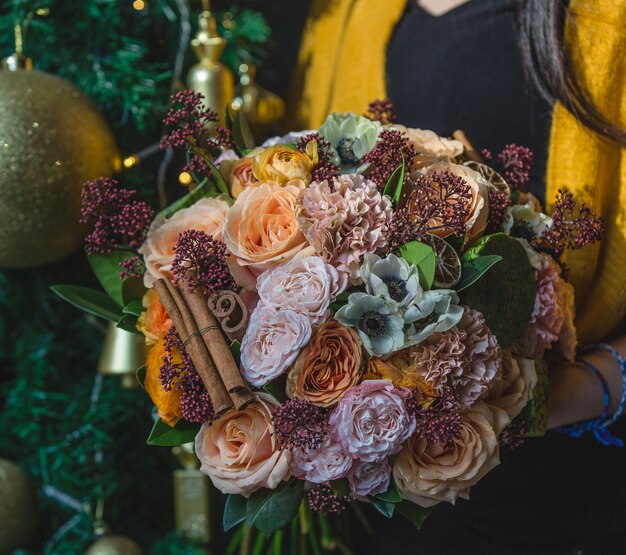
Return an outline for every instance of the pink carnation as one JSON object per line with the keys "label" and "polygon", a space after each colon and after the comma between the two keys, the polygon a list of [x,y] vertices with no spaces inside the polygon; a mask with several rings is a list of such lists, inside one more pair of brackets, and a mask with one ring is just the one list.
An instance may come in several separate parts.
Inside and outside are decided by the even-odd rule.
{"label": "pink carnation", "polygon": [[428,384],[439,391],[446,388],[452,389],[458,398],[461,407],[466,408],[472,405],[486,393],[492,381],[500,373],[502,353],[496,339],[487,326],[483,315],[479,312],[466,307],[462,319],[456,326],[445,332],[432,334],[410,350],[417,372],[422,375]]}
{"label": "pink carnation", "polygon": [[576,344],[576,335],[573,323],[574,311],[572,286],[563,280],[559,266],[549,255],[541,254],[541,268],[535,273],[536,289],[535,307],[529,323],[523,335],[515,344],[513,348],[514,352],[523,357],[532,358],[541,354],[559,340],[562,334],[564,355],[568,358],[573,358]]}
{"label": "pink carnation", "polygon": [[357,279],[361,260],[365,254],[377,252],[387,245],[386,235],[393,213],[390,199],[380,194],[375,183],[358,175],[343,175],[333,180],[332,184],[327,181],[311,183],[310,187],[300,193],[298,219],[302,231],[317,253],[339,270],[349,275],[351,279]]}
{"label": "pink carnation", "polygon": [[379,461],[399,451],[403,442],[415,432],[416,424],[415,418],[408,413],[405,402],[412,397],[411,391],[403,387],[396,387],[384,380],[367,380],[348,391],[335,407],[329,419],[331,433],[354,458],[366,462]]}

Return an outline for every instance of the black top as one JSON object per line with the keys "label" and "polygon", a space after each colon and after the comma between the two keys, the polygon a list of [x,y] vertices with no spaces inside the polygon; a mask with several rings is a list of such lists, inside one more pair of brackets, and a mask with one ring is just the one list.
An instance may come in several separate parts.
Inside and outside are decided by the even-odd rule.
{"label": "black top", "polygon": [[[544,438],[527,440],[525,445],[512,452],[472,490],[470,501],[459,500],[455,507],[446,503],[439,505],[419,533],[398,516],[390,523],[370,512],[376,529],[385,531],[375,535],[359,553],[432,553],[473,555],[478,554],[614,554],[626,553],[626,448],[604,447],[590,437],[576,440],[551,432]],[[551,108],[534,93],[524,77],[516,42],[514,0],[474,0],[440,17],[432,17],[410,0],[406,13],[398,25],[388,48],[387,71],[388,91],[401,123],[447,134],[458,128],[464,129],[477,147],[486,147],[495,152],[511,141],[534,149],[536,160],[531,189],[543,197]],[[623,424],[612,431],[625,439],[626,435]]]}

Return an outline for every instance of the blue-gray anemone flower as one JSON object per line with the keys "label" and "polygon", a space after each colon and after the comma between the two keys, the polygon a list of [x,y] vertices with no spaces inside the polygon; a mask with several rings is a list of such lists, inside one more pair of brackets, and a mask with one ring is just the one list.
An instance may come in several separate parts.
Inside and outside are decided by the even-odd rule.
{"label": "blue-gray anemone flower", "polygon": [[407,309],[404,315],[405,322],[410,325],[407,331],[407,346],[414,345],[422,341],[433,333],[446,331],[456,325],[460,321],[464,311],[463,307],[458,305],[459,300],[455,290],[436,289],[425,292],[420,298],[416,299],[415,303]]}
{"label": "blue-gray anemone flower", "polygon": [[398,304],[380,297],[375,297],[363,292],[358,292],[350,294],[347,304],[340,308],[335,315],[335,319],[345,326],[356,328],[366,349],[371,355],[380,356],[387,355],[404,347],[404,319],[399,309]]}
{"label": "blue-gray anemone flower", "polygon": [[409,263],[402,258],[392,254],[383,259],[376,254],[366,254],[360,270],[360,276],[368,293],[373,296],[382,297],[388,300],[397,302],[400,307],[404,308],[412,304],[414,300],[422,295],[423,291],[419,281],[419,272],[417,266]]}

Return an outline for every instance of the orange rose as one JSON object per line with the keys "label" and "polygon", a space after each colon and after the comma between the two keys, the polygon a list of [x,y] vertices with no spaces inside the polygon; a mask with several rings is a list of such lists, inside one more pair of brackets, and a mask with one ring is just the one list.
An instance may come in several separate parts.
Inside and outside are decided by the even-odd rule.
{"label": "orange rose", "polygon": [[[259,181],[272,181],[281,184],[285,184],[293,180],[301,180],[306,184],[311,183],[311,172],[313,168],[314,162],[308,153],[302,153],[282,145],[277,145],[266,148],[254,156],[252,167],[254,175]],[[314,157],[318,151],[313,147],[314,153]]]}
{"label": "orange rose", "polygon": [[229,266],[239,284],[248,288],[255,288],[256,277],[268,268],[292,259],[297,255],[303,256],[314,253],[299,228],[295,213],[297,196],[305,184],[298,180],[289,182],[282,186],[273,182],[263,182],[253,187],[245,189],[238,197],[233,205],[227,212],[222,231],[222,239],[233,256],[229,257]]}
{"label": "orange rose", "polygon": [[171,327],[172,322],[160,301],[158,295],[154,289],[148,289],[142,300],[142,304],[145,310],[140,315],[137,322],[137,329],[143,333],[147,345],[154,345],[159,338]]}
{"label": "orange rose", "polygon": [[288,375],[287,384],[287,395],[291,398],[303,399],[321,407],[328,407],[334,404],[351,388],[359,382],[363,366],[363,346],[358,334],[352,329],[344,327],[334,320],[329,320],[317,328],[308,345],[300,353]]}
{"label": "orange rose", "polygon": [[[144,383],[144,387],[157,408],[159,417],[168,425],[174,427],[181,417],[180,400],[182,391],[174,387],[169,391],[165,391],[159,378],[161,365],[166,354],[165,347],[165,342],[162,336],[153,346],[148,353],[146,360],[146,374]],[[175,355],[180,358],[180,354]],[[181,362],[175,359],[175,362]]]}

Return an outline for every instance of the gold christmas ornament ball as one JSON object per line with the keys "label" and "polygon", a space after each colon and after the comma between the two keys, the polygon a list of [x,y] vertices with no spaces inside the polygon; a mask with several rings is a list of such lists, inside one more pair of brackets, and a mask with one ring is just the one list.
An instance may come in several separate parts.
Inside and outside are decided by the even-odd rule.
{"label": "gold christmas ornament ball", "polygon": [[142,550],[135,542],[128,538],[121,536],[113,535],[109,535],[97,540],[91,545],[86,552],[85,555],[142,555]]}
{"label": "gold christmas ornament ball", "polygon": [[15,464],[5,459],[0,459],[0,553],[12,553],[15,549],[28,547],[31,543],[38,524],[38,512],[36,490],[30,478]]}
{"label": "gold christmas ornament ball", "polygon": [[45,72],[19,69],[14,71],[0,70],[0,199],[0,268],[23,268],[39,266],[58,260],[80,248],[87,229],[79,223],[81,187],[85,181],[113,174],[120,164],[115,140],[104,119],[85,95],[66,81]]}

